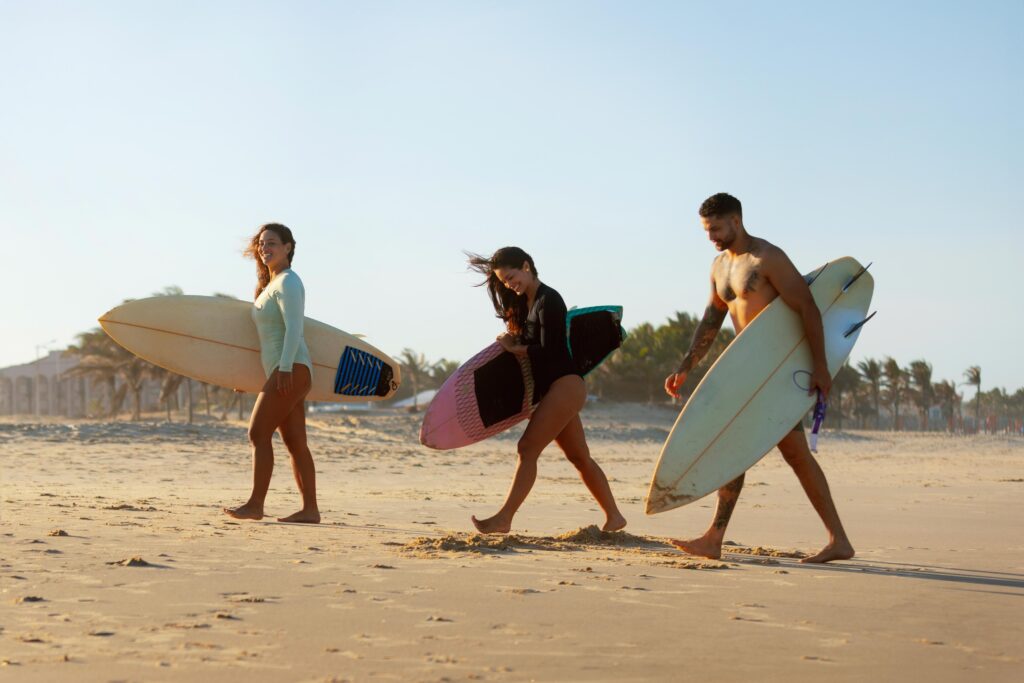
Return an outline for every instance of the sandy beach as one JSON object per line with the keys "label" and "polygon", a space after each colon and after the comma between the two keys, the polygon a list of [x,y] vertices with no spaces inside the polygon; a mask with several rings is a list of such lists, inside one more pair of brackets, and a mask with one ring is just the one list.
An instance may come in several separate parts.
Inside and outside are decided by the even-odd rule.
{"label": "sandy beach", "polygon": [[[324,523],[317,527],[231,520],[220,509],[244,501],[251,483],[244,423],[113,422],[0,422],[0,605],[0,679],[21,681],[495,681],[820,680],[1019,681],[1024,653],[1024,536],[1024,440],[1014,437],[826,431],[818,454],[858,557],[826,566],[801,565],[797,559],[826,543],[824,530],[782,458],[774,451],[751,470],[727,536],[730,544],[720,562],[687,557],[668,545],[667,538],[698,535],[710,521],[713,498],[653,517],[644,516],[642,502],[659,449],[675,415],[668,409],[615,405],[587,409],[583,415],[593,455],[606,471],[630,524],[624,532],[601,534],[599,509],[555,446],[544,452],[537,484],[509,536],[475,537],[468,517],[496,512],[512,477],[516,431],[466,449],[438,453],[417,445],[419,415],[382,411],[310,416],[309,429]],[[270,519],[297,511],[300,501],[281,443],[267,509]]]}

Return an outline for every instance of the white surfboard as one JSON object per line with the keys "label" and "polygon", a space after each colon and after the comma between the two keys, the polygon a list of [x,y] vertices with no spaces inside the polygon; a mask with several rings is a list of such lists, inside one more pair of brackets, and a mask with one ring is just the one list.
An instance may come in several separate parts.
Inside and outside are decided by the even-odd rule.
{"label": "white surfboard", "polygon": [[[647,496],[646,513],[653,514],[679,507],[711,493],[747,470],[765,455],[797,424],[812,406],[816,397],[807,395],[812,357],[799,315],[778,298],[766,307],[733,341],[713,365],[684,406],[663,447]],[[846,257],[830,262],[814,274],[810,289],[822,314],[828,370],[835,375],[848,358],[861,330],[858,324],[865,320],[873,292],[873,279],[855,259]]]}
{"label": "white surfboard", "polygon": [[[109,311],[98,319],[102,327],[117,343],[143,359],[168,370],[200,381],[258,394],[266,380],[260,357],[260,345],[249,302],[222,297],[185,296],[162,296],[130,301]],[[304,335],[313,365],[311,390],[306,400],[341,402],[382,400],[393,395],[400,383],[399,363],[358,337],[307,317],[305,321]]]}

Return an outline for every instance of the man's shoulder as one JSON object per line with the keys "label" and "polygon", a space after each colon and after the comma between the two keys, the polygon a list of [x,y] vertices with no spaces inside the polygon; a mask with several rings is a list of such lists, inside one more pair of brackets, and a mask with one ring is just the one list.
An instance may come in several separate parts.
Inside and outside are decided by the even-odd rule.
{"label": "man's shoulder", "polygon": [[752,238],[751,252],[762,258],[770,258],[785,257],[786,255],[783,249],[763,238],[757,237]]}
{"label": "man's shoulder", "polygon": [[759,260],[762,268],[766,268],[770,270],[779,267],[785,268],[791,261],[784,250],[780,247],[762,238],[755,238],[755,243],[752,247],[752,252]]}

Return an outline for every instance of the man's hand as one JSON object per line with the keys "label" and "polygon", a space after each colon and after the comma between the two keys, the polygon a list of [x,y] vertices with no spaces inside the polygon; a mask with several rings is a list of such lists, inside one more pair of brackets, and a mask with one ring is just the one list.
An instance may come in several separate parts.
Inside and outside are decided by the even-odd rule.
{"label": "man's hand", "polygon": [[667,394],[671,397],[676,398],[681,398],[679,391],[686,379],[687,373],[683,372],[679,372],[670,375],[666,378],[664,386]]}
{"label": "man's hand", "polygon": [[279,370],[278,372],[277,385],[278,392],[283,395],[291,392],[293,387],[293,378],[291,372],[283,372]]}
{"label": "man's hand", "polygon": [[814,395],[816,391],[820,391],[823,399],[827,401],[832,382],[831,376],[827,369],[823,367],[815,368],[811,373],[809,383],[808,395]]}

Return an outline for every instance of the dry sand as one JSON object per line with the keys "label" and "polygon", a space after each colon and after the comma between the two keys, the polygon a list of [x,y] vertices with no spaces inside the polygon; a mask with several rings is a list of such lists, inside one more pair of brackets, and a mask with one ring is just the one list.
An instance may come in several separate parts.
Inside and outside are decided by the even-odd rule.
{"label": "dry sand", "polygon": [[[153,681],[469,681],[818,680],[1020,681],[1024,656],[1024,439],[875,433],[826,433],[819,456],[858,554],[854,560],[823,566],[800,565],[796,557],[825,543],[825,532],[777,451],[752,468],[727,537],[733,542],[720,562],[685,556],[667,545],[667,537],[698,535],[710,520],[713,498],[651,518],[642,513],[642,498],[673,412],[655,408],[607,406],[583,414],[594,456],[606,471],[630,524],[624,533],[600,533],[601,514],[570,466],[553,446],[542,458],[538,482],[508,537],[473,536],[469,516],[496,512],[511,479],[517,431],[457,452],[433,452],[417,445],[418,416],[383,412],[310,417],[310,431],[324,523],[315,527],[230,520],[219,509],[244,501],[250,484],[244,424],[0,422],[0,680]],[[300,503],[281,444],[267,510],[273,516],[294,512]]]}

